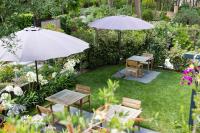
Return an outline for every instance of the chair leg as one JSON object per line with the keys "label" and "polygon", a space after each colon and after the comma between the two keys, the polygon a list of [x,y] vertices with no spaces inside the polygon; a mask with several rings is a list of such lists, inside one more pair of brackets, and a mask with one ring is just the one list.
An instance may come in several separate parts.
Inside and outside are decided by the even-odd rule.
{"label": "chair leg", "polygon": [[91,96],[89,94],[89,108],[91,111]]}

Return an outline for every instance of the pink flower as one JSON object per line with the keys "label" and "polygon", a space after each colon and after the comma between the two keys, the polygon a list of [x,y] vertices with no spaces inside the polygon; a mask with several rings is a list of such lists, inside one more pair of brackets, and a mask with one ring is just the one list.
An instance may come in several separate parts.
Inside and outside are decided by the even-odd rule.
{"label": "pink flower", "polygon": [[184,73],[182,74],[186,74],[184,75],[188,74],[194,70],[195,69],[189,68],[188,68],[182,72]]}
{"label": "pink flower", "polygon": [[188,76],[186,75],[182,77],[183,82],[184,81],[187,81],[187,84],[190,85],[191,85],[193,80],[191,76]]}

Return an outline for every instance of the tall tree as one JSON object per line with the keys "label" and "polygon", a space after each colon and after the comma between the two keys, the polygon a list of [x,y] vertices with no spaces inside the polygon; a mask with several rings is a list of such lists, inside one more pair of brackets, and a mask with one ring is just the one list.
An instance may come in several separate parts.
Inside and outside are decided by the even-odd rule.
{"label": "tall tree", "polygon": [[15,24],[11,22],[13,21],[9,21],[13,14],[17,12],[22,12],[23,10],[22,11],[22,6],[20,6],[20,4],[19,0],[0,0],[0,39],[3,35],[4,36],[8,35],[13,32],[17,29],[17,26],[13,25]]}
{"label": "tall tree", "polygon": [[141,11],[142,13],[141,8],[141,0],[134,0],[135,8],[135,12],[138,18],[141,18]]}
{"label": "tall tree", "polygon": [[109,8],[112,8],[113,6],[113,0],[108,0],[108,4]]}

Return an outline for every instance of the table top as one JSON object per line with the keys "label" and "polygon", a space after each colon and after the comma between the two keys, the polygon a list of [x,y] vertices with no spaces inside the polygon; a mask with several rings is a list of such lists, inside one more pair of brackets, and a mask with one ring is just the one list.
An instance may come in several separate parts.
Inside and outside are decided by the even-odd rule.
{"label": "table top", "polygon": [[140,115],[142,111],[140,110],[135,109],[119,105],[111,105],[108,110],[106,114],[105,119],[106,121],[110,121],[114,116],[117,116],[122,123],[124,123],[128,122],[128,120],[136,118]]}
{"label": "table top", "polygon": [[141,62],[145,62],[151,59],[151,57],[141,56],[134,55],[130,57],[126,60],[131,60]]}
{"label": "table top", "polygon": [[65,89],[55,94],[53,94],[53,95],[46,98],[45,98],[46,100],[51,102],[54,103],[61,104],[66,106],[71,105],[85,97],[89,95],[85,94],[69,90]]}

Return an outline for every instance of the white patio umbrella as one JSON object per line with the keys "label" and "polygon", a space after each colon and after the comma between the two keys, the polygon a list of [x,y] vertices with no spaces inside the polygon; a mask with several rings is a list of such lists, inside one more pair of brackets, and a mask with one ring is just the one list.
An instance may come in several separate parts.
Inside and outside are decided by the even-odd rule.
{"label": "white patio umbrella", "polygon": [[[11,35],[12,39],[9,38],[11,37],[5,37],[0,39],[0,60],[3,61],[13,61],[18,62],[35,61],[37,78],[37,83],[39,83],[38,78],[37,61],[41,61],[50,59],[54,58],[65,57],[74,54],[82,52],[86,49],[90,47],[88,43],[81,40],[72,36],[59,32],[33,27],[29,27],[15,33]],[[9,48],[5,47],[7,46],[11,46]]]}
{"label": "white patio umbrella", "polygon": [[111,16],[105,17],[101,19],[99,19],[93,22],[89,23],[89,27],[90,27],[94,28],[98,30],[101,29],[110,30],[114,30],[118,31],[119,50],[120,52],[121,38],[121,31],[130,30],[142,30],[151,29],[155,27],[151,24],[145,21],[138,18],[133,17],[129,16],[119,15],[121,16]]}

